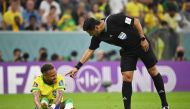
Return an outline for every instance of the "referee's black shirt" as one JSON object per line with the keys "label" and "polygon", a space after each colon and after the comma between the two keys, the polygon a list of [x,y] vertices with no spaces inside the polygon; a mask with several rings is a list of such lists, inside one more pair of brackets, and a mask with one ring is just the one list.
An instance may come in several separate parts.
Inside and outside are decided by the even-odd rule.
{"label": "referee's black shirt", "polygon": [[106,18],[105,19],[105,30],[98,35],[99,36],[94,36],[92,37],[91,42],[89,49],[94,50],[98,48],[100,44],[101,41],[103,41],[110,44],[118,46],[122,48],[127,51],[131,51],[140,47],[140,37],[137,30],[135,29],[134,24],[134,18],[129,17],[124,15],[125,14],[113,14],[115,15],[111,15]]}

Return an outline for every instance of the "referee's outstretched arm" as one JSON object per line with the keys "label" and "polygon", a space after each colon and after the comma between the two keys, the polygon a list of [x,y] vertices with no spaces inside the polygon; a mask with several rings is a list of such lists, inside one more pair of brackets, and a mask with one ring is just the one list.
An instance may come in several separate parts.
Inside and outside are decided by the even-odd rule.
{"label": "referee's outstretched arm", "polygon": [[66,74],[66,75],[70,75],[70,77],[74,78],[75,77],[77,72],[83,64],[89,60],[93,54],[94,52],[94,50],[88,49],[87,49],[83,55],[79,62],[71,71]]}

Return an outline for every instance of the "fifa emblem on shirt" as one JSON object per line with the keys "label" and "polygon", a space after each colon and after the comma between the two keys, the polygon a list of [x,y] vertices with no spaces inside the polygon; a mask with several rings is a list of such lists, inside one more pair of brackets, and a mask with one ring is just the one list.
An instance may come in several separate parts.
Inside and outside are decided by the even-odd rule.
{"label": "fifa emblem on shirt", "polygon": [[33,87],[38,87],[38,84],[35,82],[34,81]]}
{"label": "fifa emblem on shirt", "polygon": [[121,32],[118,37],[119,39],[123,40],[127,38],[127,35],[123,32]]}

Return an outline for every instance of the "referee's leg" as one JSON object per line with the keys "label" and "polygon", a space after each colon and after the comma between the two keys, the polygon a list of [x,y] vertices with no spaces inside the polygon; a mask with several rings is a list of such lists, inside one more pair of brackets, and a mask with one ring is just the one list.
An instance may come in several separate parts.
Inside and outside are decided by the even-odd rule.
{"label": "referee's leg", "polygon": [[153,52],[151,46],[147,52],[144,52],[142,49],[140,53],[139,52],[140,56],[140,57],[145,65],[148,71],[154,82],[154,84],[160,97],[162,106],[163,109],[169,109],[166,97],[164,85],[162,77],[158,71],[156,67],[157,60],[156,57]]}
{"label": "referee's leg", "polygon": [[120,67],[121,65],[121,70],[123,78],[122,91],[123,101],[125,109],[131,109],[131,101],[132,91],[132,87],[133,73],[136,68],[137,60],[138,59],[136,55],[132,54],[130,55],[126,54],[126,52],[122,50],[120,52],[121,58],[121,62]]}
{"label": "referee's leg", "polygon": [[154,84],[156,88],[161,100],[162,106],[163,109],[169,109],[166,97],[164,85],[162,77],[158,71],[155,65],[153,66],[149,68],[148,67],[148,71],[152,78],[154,82]]}
{"label": "referee's leg", "polygon": [[131,109],[131,102],[132,90],[132,86],[133,72],[135,71],[126,71],[122,72],[123,79],[122,90],[123,101],[125,109]]}

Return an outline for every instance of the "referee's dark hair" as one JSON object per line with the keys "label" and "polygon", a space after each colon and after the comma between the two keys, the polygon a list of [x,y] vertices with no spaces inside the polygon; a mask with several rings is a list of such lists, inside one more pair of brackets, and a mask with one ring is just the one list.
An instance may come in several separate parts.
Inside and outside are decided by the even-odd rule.
{"label": "referee's dark hair", "polygon": [[54,69],[54,66],[52,64],[48,63],[46,64],[44,64],[41,68],[41,73],[44,74],[48,72],[50,70]]}
{"label": "referee's dark hair", "polygon": [[100,21],[97,20],[91,17],[86,19],[85,20],[83,26],[83,30],[85,31],[90,30],[94,30],[96,25],[100,24]]}

